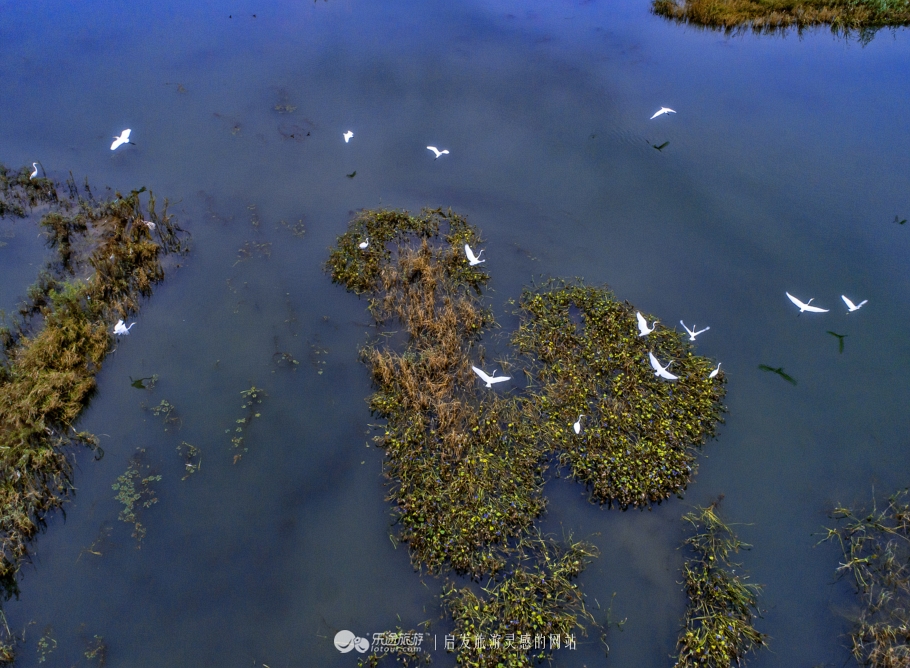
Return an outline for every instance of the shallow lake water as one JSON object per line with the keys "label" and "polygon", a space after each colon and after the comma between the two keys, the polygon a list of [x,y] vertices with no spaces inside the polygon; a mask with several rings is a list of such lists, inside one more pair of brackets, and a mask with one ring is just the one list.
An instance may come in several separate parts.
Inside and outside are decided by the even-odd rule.
{"label": "shallow lake water", "polygon": [[[481,229],[491,282],[487,295],[506,334],[517,322],[507,301],[540,277],[584,277],[671,326],[681,320],[712,328],[697,340],[697,352],[721,361],[728,378],[726,423],[706,446],[687,494],[647,511],[620,512],[590,505],[582,486],[564,478],[548,481],[544,531],[589,539],[601,552],[579,580],[589,609],[602,624],[612,601],[609,655],[597,629],[554,655],[555,666],[670,666],[685,606],[681,575],[684,513],[723,494],[722,514],[753,547],[739,558],[752,581],[764,584],[758,626],[771,644],[749,662],[758,668],[845,664],[851,589],[833,577],[841,556],[833,544],[819,545],[833,503],[865,504],[910,483],[910,336],[910,226],[893,222],[910,216],[910,32],[881,32],[867,45],[819,30],[772,36],[732,36],[675,25],[650,14],[647,0],[439,2],[338,0],[255,2],[16,3],[0,0],[0,160],[12,168],[39,160],[50,176],[126,191],[145,186],[167,199],[194,248],[148,301],[98,377],[98,392],[78,426],[100,435],[105,457],[77,456],[74,499],[34,544],[34,562],[22,568],[20,597],[3,605],[9,627],[24,636],[19,665],[39,665],[42,635],[56,643],[45,665],[84,665],[87,642],[102,635],[111,666],[355,666],[357,654],[338,654],[331,639],[342,628],[360,635],[430,622],[428,644],[436,665],[455,665],[441,647],[451,625],[438,606],[443,580],[415,573],[394,534],[366,399],[372,388],[357,352],[373,332],[363,301],[332,284],[322,268],[328,249],[359,208],[451,207]],[[0,309],[14,310],[47,253],[32,220],[4,220],[0,232]],[[159,501],[140,515],[147,532],[138,550],[110,487],[141,448]],[[260,416],[244,434],[247,451],[235,464],[230,435],[251,385],[265,390]],[[201,449],[201,471],[186,478],[177,448],[183,441]],[[798,315],[785,291],[831,310]],[[180,423],[168,424],[150,411],[164,399],[174,405]],[[110,152],[111,137],[128,126],[135,144]],[[784,367],[798,385],[757,369],[759,364]],[[153,390],[134,389],[129,379],[159,375]],[[870,303],[847,316],[840,295]],[[295,369],[275,363],[286,352],[301,362]],[[847,335],[842,355],[828,329]],[[648,120],[661,105],[679,112]],[[451,150],[436,161],[427,144]]]}

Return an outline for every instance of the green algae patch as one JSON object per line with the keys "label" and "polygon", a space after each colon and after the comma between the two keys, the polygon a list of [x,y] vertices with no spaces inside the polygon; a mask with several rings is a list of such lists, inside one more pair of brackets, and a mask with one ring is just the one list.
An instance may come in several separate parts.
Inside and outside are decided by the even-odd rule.
{"label": "green algae patch", "polygon": [[596,554],[596,549],[583,542],[571,542],[564,546],[539,536],[522,541],[518,547],[523,557],[510,572],[478,593],[467,587],[458,589],[452,586],[444,594],[443,598],[455,621],[454,638],[452,650],[457,651],[457,665],[471,668],[522,667],[531,666],[552,657],[553,650],[562,648],[575,649],[576,632],[583,629],[582,621],[594,621],[585,608],[582,594],[573,581]]}
{"label": "green algae patch", "polygon": [[733,568],[740,565],[731,561],[731,555],[750,546],[738,540],[730,528],[716,515],[717,503],[684,515],[683,519],[691,524],[694,532],[684,543],[693,553],[684,566],[685,587],[689,601],[685,619],[685,627],[677,643],[678,656],[674,668],[726,668],[743,665],[747,653],[767,645],[767,636],[758,632],[753,625],[753,617],[758,616],[757,597],[762,587],[746,582],[746,576],[735,574]]}
{"label": "green algae patch", "polygon": [[891,496],[883,510],[874,506],[870,511],[837,506],[832,515],[840,524],[828,530],[827,540],[835,541],[841,546],[845,560],[837,570],[839,576],[851,575],[861,604],[860,612],[853,618],[853,627],[850,633],[852,654],[860,665],[876,668],[910,668],[910,500],[906,489]]}
{"label": "green algae patch", "polygon": [[731,32],[752,31],[758,33],[768,33],[794,28],[798,30],[820,25],[828,25],[836,33],[858,32],[862,40],[868,41],[877,29],[884,27],[910,25],[910,1],[906,0],[653,0],[652,11],[656,14],[681,22]]}
{"label": "green algae patch", "polygon": [[72,179],[67,183],[68,195],[61,197],[48,179],[28,179],[25,169],[14,175],[0,166],[0,196],[4,212],[22,216],[32,206],[48,207],[39,224],[56,256],[29,291],[29,302],[19,308],[19,317],[1,331],[4,361],[0,366],[0,581],[7,595],[16,593],[15,575],[29,553],[29,542],[44,524],[49,513],[61,507],[72,490],[72,448],[83,445],[103,455],[93,434],[77,431],[73,425],[95,390],[95,377],[112,345],[113,323],[136,312],[143,297],[151,296],[152,285],[164,277],[163,261],[165,254],[186,251],[180,230],[165,210],[157,214],[154,195],[149,194],[145,208],[139,200],[143,189],[106,201],[95,201],[86,183],[83,197]]}
{"label": "green algae patch", "polygon": [[[724,391],[723,371],[711,379],[712,364],[708,359],[694,355],[683,335],[660,325],[646,337],[639,336],[634,308],[626,302],[619,302],[607,289],[553,281],[534,291],[526,289],[520,301],[521,326],[512,339],[517,349],[528,357],[530,377],[540,386],[539,396],[527,406],[535,410],[541,436],[580,481],[589,486],[593,500],[623,508],[648,505],[682,493],[694,473],[696,450],[712,435],[721,416]],[[680,378],[671,382],[656,377],[649,363],[649,351],[661,360],[672,360],[672,372]],[[581,414],[581,433],[576,434],[572,426]]]}
{"label": "green algae patch", "polygon": [[517,399],[480,389],[470,367],[483,355],[477,344],[480,334],[495,324],[491,312],[480,302],[480,292],[489,277],[466,262],[462,245],[478,242],[477,232],[456,214],[434,210],[415,216],[395,211],[366,211],[354,220],[331,253],[327,267],[335,281],[369,298],[369,308],[379,328],[400,327],[404,331],[376,340],[361,351],[377,389],[370,399],[371,412],[387,421],[376,443],[386,452],[385,469],[400,528],[399,538],[409,546],[414,564],[438,573],[446,564],[475,576],[497,572],[505,565],[502,549],[510,539],[521,537],[544,508],[542,493],[544,455]]}

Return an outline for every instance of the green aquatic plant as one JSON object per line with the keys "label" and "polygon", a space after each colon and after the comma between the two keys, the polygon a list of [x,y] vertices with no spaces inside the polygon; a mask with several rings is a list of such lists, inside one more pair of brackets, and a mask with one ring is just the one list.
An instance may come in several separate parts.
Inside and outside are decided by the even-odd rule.
{"label": "green aquatic plant", "polygon": [[92,640],[88,642],[84,654],[85,658],[91,661],[96,661],[99,668],[103,668],[106,664],[107,652],[107,646],[102,635],[95,635]]}
{"label": "green aquatic plant", "polygon": [[853,621],[851,632],[852,654],[860,665],[876,668],[907,668],[910,664],[910,496],[905,488],[888,498],[886,508],[879,510],[874,502],[871,511],[837,506],[831,516],[840,523],[834,528],[828,528],[825,540],[836,541],[843,551],[844,561],[837,569],[838,576],[851,575],[862,606]]}
{"label": "green aquatic plant", "polygon": [[186,474],[181,479],[186,480],[189,476],[198,472],[201,468],[201,449],[184,441],[176,448],[179,456],[181,456],[184,460]]}
{"label": "green aquatic plant", "polygon": [[[462,250],[465,243],[477,243],[477,234],[464,218],[438,209],[416,216],[394,211],[366,211],[356,218],[331,252],[327,267],[333,279],[358,294],[369,294],[369,309],[379,327],[403,327],[402,345],[390,345],[388,337],[380,336],[362,351],[377,390],[370,399],[371,412],[387,421],[376,443],[387,453],[384,468],[398,516],[399,538],[408,544],[414,564],[438,573],[445,564],[474,575],[497,572],[504,564],[501,546],[522,535],[544,508],[542,493],[543,453],[515,398],[480,391],[470,365],[482,354],[476,344],[481,333],[495,323],[489,310],[481,305],[479,294],[488,277],[476,267],[469,266]],[[358,248],[364,238],[371,239],[367,249]]]}
{"label": "green aquatic plant", "polygon": [[141,544],[146,534],[146,529],[140,520],[138,515],[141,509],[148,509],[158,501],[151,483],[161,481],[161,475],[142,475],[150,472],[150,466],[143,461],[144,449],[140,449],[133,456],[126,471],[118,477],[112,488],[117,494],[115,499],[124,506],[118,515],[119,520],[133,525],[132,537],[136,539],[137,549],[141,548]]}
{"label": "green aquatic plant", "polygon": [[[513,344],[528,360],[530,380],[541,387],[538,394],[524,404],[545,443],[558,454],[562,464],[570,466],[574,476],[590,487],[593,500],[623,508],[647,506],[683,492],[694,473],[696,451],[713,433],[721,418],[724,383],[723,373],[709,379],[713,364],[709,359],[697,356],[682,335],[659,324],[648,337],[639,336],[634,307],[618,300],[607,289],[552,280],[537,290],[525,290],[519,303],[520,328],[512,337]],[[678,380],[671,383],[656,377],[649,363],[648,352],[672,360]],[[585,416],[580,434],[571,427],[581,414]]]}
{"label": "green aquatic plant", "polygon": [[0,586],[10,595],[16,591],[15,576],[23,560],[28,559],[28,545],[53,510],[60,508],[72,490],[72,448],[81,444],[102,453],[93,434],[77,431],[73,425],[95,389],[95,377],[112,345],[111,327],[116,320],[137,312],[141,299],[150,295],[153,284],[164,277],[164,256],[187,250],[181,231],[165,210],[157,213],[155,197],[149,192],[145,207],[139,198],[144,188],[107,201],[95,200],[86,184],[84,198],[72,178],[66,184],[68,195],[60,196],[51,180],[14,176],[0,165],[0,195],[3,214],[23,215],[28,207],[50,207],[38,223],[55,255],[29,293],[29,303],[20,308],[20,315],[3,334],[4,363],[0,365]]}
{"label": "green aquatic plant", "polygon": [[732,554],[748,548],[717,515],[717,502],[682,516],[691,525],[694,532],[684,543],[692,552],[683,569],[688,602],[684,629],[678,641],[675,668],[726,668],[743,665],[747,653],[767,645],[767,637],[753,627],[753,618],[758,615],[757,597],[762,587],[746,582],[746,576],[736,574],[732,567],[739,567],[731,559]]}
{"label": "green aquatic plant", "polygon": [[[263,390],[252,385],[248,390],[242,391],[240,394],[244,401],[241,406],[241,410],[246,410],[245,416],[236,420],[232,438],[231,439],[232,447],[235,451],[233,462],[235,464],[240,461],[243,455],[249,451],[245,444],[245,432],[254,419],[261,417],[258,406],[261,404],[263,397],[267,395]],[[231,429],[227,429],[225,433],[232,433]]]}
{"label": "green aquatic plant", "polygon": [[596,554],[596,549],[586,543],[569,541],[565,546],[539,536],[525,539],[519,545],[521,559],[513,569],[478,593],[470,587],[457,588],[450,586],[443,598],[455,621],[454,638],[450,651],[457,650],[457,665],[473,668],[520,667],[531,666],[550,657],[555,649],[575,646],[575,632],[582,629],[582,620],[594,620],[585,608],[581,592],[573,581]]}
{"label": "green aquatic plant", "polygon": [[37,661],[39,664],[45,662],[50,654],[51,654],[56,650],[58,645],[57,641],[53,636],[53,629],[51,626],[47,626],[44,630],[42,635],[37,642]]}

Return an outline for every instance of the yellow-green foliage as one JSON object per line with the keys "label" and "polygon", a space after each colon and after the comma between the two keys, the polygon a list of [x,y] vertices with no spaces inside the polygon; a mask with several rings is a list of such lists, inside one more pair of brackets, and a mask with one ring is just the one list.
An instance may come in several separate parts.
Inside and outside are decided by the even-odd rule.
{"label": "yellow-green foliage", "polygon": [[74,443],[97,447],[95,436],[75,430],[74,424],[95,388],[95,375],[111,345],[113,323],[138,309],[140,297],[151,293],[151,285],[163,277],[160,254],[183,249],[177,229],[166,212],[156,215],[154,197],[150,195],[146,214],[142,210],[139,195],[144,189],[106,203],[78,198],[75,183],[68,182],[71,198],[59,198],[49,179],[29,180],[25,169],[13,180],[6,169],[0,166],[0,193],[7,213],[45,201],[55,206],[40,222],[59,258],[43,272],[38,284],[29,291],[32,304],[19,310],[24,316],[4,338],[6,364],[0,365],[0,581],[8,593],[15,592],[15,574],[28,552],[28,541],[35,535],[49,512],[60,506],[71,491],[71,465],[66,448]]}
{"label": "yellow-green foliage", "polygon": [[[478,292],[488,277],[465,260],[463,244],[477,242],[477,234],[461,216],[436,210],[415,217],[403,212],[369,211],[356,218],[331,253],[328,266],[334,280],[370,297],[370,309],[379,324],[394,320],[409,334],[402,350],[376,343],[363,351],[377,389],[369,401],[373,413],[388,420],[378,444],[387,454],[385,468],[398,514],[402,540],[408,543],[415,563],[437,573],[447,561],[456,569],[477,575],[499,571],[504,561],[499,549],[510,538],[521,535],[542,510],[542,452],[523,419],[517,400],[479,390],[470,364],[480,355],[474,344],[482,331],[493,324],[492,314],[479,303]],[[365,250],[357,245],[368,237],[370,242]]]}
{"label": "yellow-green foliage", "polygon": [[730,560],[731,553],[750,547],[737,539],[729,527],[722,522],[716,513],[716,503],[685,515],[683,519],[691,524],[695,533],[685,543],[694,553],[684,566],[685,585],[689,601],[686,613],[685,628],[677,643],[678,658],[674,668],[727,668],[744,665],[745,654],[767,644],[767,638],[752,626],[753,616],[758,614],[757,601],[761,586],[745,583],[745,576],[734,574],[732,567],[740,566]]}
{"label": "yellow-green foliage", "polygon": [[835,31],[865,30],[888,26],[905,25],[910,24],[910,0],[654,0],[652,10],[657,14],[683,22],[730,31],[743,30],[752,30],[756,32],[768,32],[793,27],[800,30],[815,25],[827,24]]}
{"label": "yellow-green foliage", "polygon": [[[606,289],[553,281],[537,291],[526,290],[520,301],[522,325],[512,338],[517,348],[531,358],[532,376],[542,390],[528,406],[535,411],[542,438],[570,465],[576,478],[590,486],[594,500],[624,508],[648,505],[683,491],[694,473],[696,448],[712,435],[722,410],[723,372],[713,379],[708,378],[713,366],[708,359],[696,356],[681,334],[660,325],[646,337],[639,336],[634,307],[618,300]],[[655,377],[647,353],[652,352],[662,361],[673,360],[672,371],[680,380],[671,382]],[[581,433],[576,435],[571,425],[583,414]]]}
{"label": "yellow-green foliage", "polygon": [[891,496],[885,509],[879,510],[874,505],[870,512],[839,506],[833,511],[833,517],[842,523],[836,528],[829,529],[827,540],[835,540],[842,546],[844,561],[837,571],[841,575],[848,573],[853,576],[857,592],[862,601],[862,608],[855,619],[851,635],[853,655],[861,665],[877,668],[910,668],[910,503],[906,489]]}
{"label": "yellow-green foliage", "polygon": [[[563,643],[582,628],[579,617],[591,617],[585,610],[581,592],[573,581],[596,554],[593,547],[583,543],[570,543],[567,547],[539,538],[525,540],[519,547],[523,553],[524,560],[501,580],[484,589],[481,595],[467,587],[459,589],[451,588],[443,597],[454,618],[458,665],[473,668],[524,667],[533,665],[549,656],[552,648],[551,637],[556,636]],[[535,642],[530,649],[522,644],[522,635],[533,642],[542,637],[546,640],[542,648]]]}

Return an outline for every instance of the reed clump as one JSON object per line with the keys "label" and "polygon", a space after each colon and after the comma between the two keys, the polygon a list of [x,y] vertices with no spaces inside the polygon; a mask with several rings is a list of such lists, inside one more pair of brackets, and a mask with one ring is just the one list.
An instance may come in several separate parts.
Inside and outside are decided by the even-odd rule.
{"label": "reed clump", "polygon": [[865,40],[871,39],[869,31],[884,27],[910,24],[910,0],[654,0],[652,6],[653,13],[681,22],[721,30],[730,33],[749,31],[757,33],[769,33],[793,28],[801,31],[812,26],[829,25],[835,33],[849,33],[857,30]]}
{"label": "reed clump", "polygon": [[732,569],[740,565],[731,561],[731,555],[750,546],[739,540],[728,526],[717,516],[717,502],[684,515],[683,519],[692,525],[694,534],[684,542],[691,549],[692,555],[684,565],[685,586],[689,601],[685,618],[685,627],[677,643],[678,656],[674,668],[726,668],[743,665],[746,654],[767,645],[767,637],[753,627],[753,617],[758,616],[757,597],[762,587],[746,582],[744,576],[734,574]]}
{"label": "reed clump", "polygon": [[829,529],[826,539],[838,542],[842,549],[845,560],[837,570],[839,575],[851,574],[862,606],[853,621],[851,633],[852,653],[859,664],[876,668],[910,668],[910,500],[906,489],[889,496],[886,507],[880,510],[873,504],[871,511],[856,510],[841,506],[835,507],[832,517],[840,522],[837,527]]}
{"label": "reed clump", "polygon": [[70,452],[73,446],[85,445],[101,453],[94,435],[77,431],[73,425],[95,390],[95,377],[112,345],[111,329],[116,320],[137,312],[142,297],[151,295],[152,285],[164,277],[163,256],[187,250],[180,231],[166,211],[156,214],[154,197],[150,192],[144,212],[140,199],[141,189],[108,201],[96,201],[86,185],[87,198],[82,196],[72,179],[67,184],[69,195],[60,197],[50,180],[9,178],[10,172],[0,165],[0,190],[6,211],[15,211],[10,202],[28,206],[42,201],[53,206],[39,221],[56,256],[29,291],[29,302],[20,308],[20,317],[2,331],[5,362],[0,365],[0,584],[8,597],[16,592],[15,576],[23,560],[28,557],[28,543],[44,525],[47,515],[61,506],[73,490]]}
{"label": "reed clump", "polygon": [[[527,357],[531,379],[540,385],[540,393],[525,405],[533,414],[542,438],[579,480],[589,487],[593,500],[625,509],[659,503],[673,494],[681,495],[694,473],[696,449],[715,433],[716,423],[721,420],[724,385],[723,371],[711,380],[712,362],[693,354],[691,346],[681,334],[660,325],[646,337],[639,336],[634,307],[618,300],[607,289],[552,280],[537,290],[525,290],[519,303],[522,324],[513,337],[513,345]],[[672,372],[680,379],[671,383],[656,377],[649,363],[649,351],[662,360],[673,360]],[[583,414],[581,434],[576,434],[571,425]]]}
{"label": "reed clump", "polygon": [[[371,412],[387,421],[376,442],[386,452],[385,469],[401,529],[400,539],[408,544],[414,564],[438,573],[445,564],[476,576],[498,572],[505,563],[500,548],[524,532],[543,510],[542,483],[543,453],[515,398],[480,393],[470,365],[481,353],[476,344],[481,333],[494,324],[492,313],[480,304],[480,290],[489,277],[468,264],[461,249],[465,243],[477,243],[477,232],[455,213],[432,210],[416,216],[394,211],[364,211],[332,250],[327,267],[335,281],[360,294],[369,294],[369,308],[379,327],[403,327],[400,345],[375,342],[361,351],[377,389],[370,399]],[[358,248],[364,239],[370,239],[367,249]]]}

